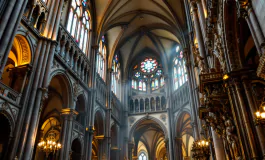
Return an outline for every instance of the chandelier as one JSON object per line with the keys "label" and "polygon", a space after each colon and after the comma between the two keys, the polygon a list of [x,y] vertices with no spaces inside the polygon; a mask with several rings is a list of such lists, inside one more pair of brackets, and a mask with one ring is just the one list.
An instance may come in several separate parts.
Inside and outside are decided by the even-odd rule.
{"label": "chandelier", "polygon": [[209,158],[210,154],[209,143],[211,143],[207,140],[195,140],[197,141],[193,141],[195,142],[193,143],[191,151],[192,151],[192,158],[194,158],[196,160],[207,160]]}
{"label": "chandelier", "polygon": [[49,154],[52,153],[54,154],[57,150],[61,148],[61,144],[56,142],[56,138],[55,140],[56,135],[52,130],[48,135],[48,137],[47,137],[45,142],[44,138],[41,138],[41,140],[38,144],[38,148],[42,151],[46,153],[46,157],[48,157]]}
{"label": "chandelier", "polygon": [[258,125],[260,124],[265,125],[265,102],[262,102],[259,108],[259,109],[255,114],[255,124]]}

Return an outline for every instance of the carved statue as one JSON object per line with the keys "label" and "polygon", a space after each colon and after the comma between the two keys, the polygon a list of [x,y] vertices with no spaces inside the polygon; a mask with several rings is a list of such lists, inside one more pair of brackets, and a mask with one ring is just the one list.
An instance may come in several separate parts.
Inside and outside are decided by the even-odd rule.
{"label": "carved statue", "polygon": [[234,134],[235,130],[235,127],[230,119],[226,119],[225,121],[226,131],[225,129],[226,133],[226,138],[229,145],[230,152],[233,156],[235,159],[240,160],[241,160],[241,155],[239,149],[238,139],[235,133]]}
{"label": "carved statue", "polygon": [[214,53],[215,55],[218,59],[220,63],[222,70],[225,71],[226,69],[224,57],[224,54],[221,41],[220,38],[221,37],[217,34],[214,34]]}

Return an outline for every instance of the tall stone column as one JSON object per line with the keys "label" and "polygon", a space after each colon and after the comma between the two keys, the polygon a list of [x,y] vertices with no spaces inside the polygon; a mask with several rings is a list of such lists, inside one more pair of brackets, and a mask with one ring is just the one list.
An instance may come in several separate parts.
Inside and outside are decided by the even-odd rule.
{"label": "tall stone column", "polygon": [[205,19],[204,10],[202,2],[202,0],[196,0],[196,2],[197,4],[199,17],[201,30],[203,37],[207,36],[206,35],[206,24]]}
{"label": "tall stone column", "polygon": [[192,69],[191,58],[187,48],[184,48],[183,51],[184,58],[186,62],[187,78],[190,80],[187,82],[189,86],[190,102],[191,109],[192,113],[193,129],[194,134],[194,138],[196,141],[199,137],[199,131],[197,125],[197,116],[198,118],[197,113],[194,99],[195,97],[193,96],[192,81]]}
{"label": "tall stone column", "polygon": [[243,125],[245,129],[247,135],[249,147],[251,152],[251,158],[253,159],[257,159],[258,157],[257,150],[256,146],[257,146],[255,142],[253,133],[251,127],[251,123],[250,125],[249,118],[247,112],[248,112],[246,108],[246,103],[245,105],[244,99],[242,93],[242,88],[241,88],[239,80],[235,79],[234,84],[235,85],[236,93],[239,103],[239,109],[241,113],[242,117]]}
{"label": "tall stone column", "polygon": [[106,132],[105,130],[106,138],[106,146],[107,144],[106,153],[107,160],[110,160],[110,156],[111,142],[111,129],[110,127],[111,123],[110,125],[111,120],[112,106],[111,102],[112,98],[111,83],[112,85],[112,68],[110,68],[108,69],[106,80],[107,78],[107,103],[106,120]]}
{"label": "tall stone column", "polygon": [[133,157],[132,157],[134,145],[132,142],[129,142],[128,145],[128,160],[133,160]]}
{"label": "tall stone column", "polygon": [[71,138],[73,125],[73,121],[75,117],[78,113],[74,110],[69,108],[64,108],[66,109],[62,109],[61,114],[61,116],[63,120],[63,124],[61,132],[61,139],[62,147],[60,153],[60,160],[68,160],[70,158],[69,156],[71,149],[70,151],[71,145]]}
{"label": "tall stone column", "polygon": [[206,54],[204,43],[204,42],[201,30],[200,23],[198,17],[198,12],[197,12],[198,10],[196,6],[196,2],[194,1],[193,0],[190,4],[191,10],[193,12],[191,12],[193,19],[196,35],[196,38],[198,43],[200,55],[203,59],[205,67],[205,68],[208,72],[209,67],[207,59]]}
{"label": "tall stone column", "polygon": [[91,94],[90,108],[89,113],[90,113],[89,118],[89,129],[90,133],[89,134],[89,138],[88,145],[89,145],[88,149],[88,153],[87,157],[89,160],[92,159],[92,148],[93,134],[94,118],[95,118],[94,113],[94,109],[96,98],[96,59],[97,61],[96,57],[98,49],[98,45],[94,45],[91,50],[92,50],[91,55],[91,59],[90,59],[92,64],[91,65],[91,70],[90,74],[89,85],[92,89]]}
{"label": "tall stone column", "polygon": [[172,125],[172,117],[171,113],[172,115],[172,111],[171,109],[173,108],[167,108],[168,120],[169,121],[168,124],[169,128],[168,129],[168,150],[169,160],[174,160],[174,156],[173,143],[174,139],[173,141],[173,134],[172,136],[173,131],[172,128],[173,130]]}
{"label": "tall stone column", "polygon": [[224,141],[220,138],[218,136],[212,128],[211,129],[212,135],[214,147],[215,154],[216,156],[216,160],[226,160],[224,147],[223,142]]}
{"label": "tall stone column", "polygon": [[16,33],[18,26],[19,25],[25,8],[28,0],[23,1],[17,0],[11,0],[7,1],[6,7],[1,17],[0,18],[1,23],[0,28],[0,49],[1,47],[0,54],[0,76],[2,76],[3,70],[6,63],[8,59],[9,52],[11,49]]}
{"label": "tall stone column", "polygon": [[92,145],[93,139],[94,131],[92,127],[93,126],[89,126],[89,127],[86,132],[86,137],[87,141],[86,141],[87,143],[85,144],[87,147],[85,151],[85,154],[84,159],[86,160],[90,160],[91,158],[92,149]]}
{"label": "tall stone column", "polygon": [[175,159],[180,160],[184,159],[183,158],[182,149],[182,137],[177,137],[175,138],[176,150],[175,148],[176,152],[175,152],[176,154],[175,157],[176,155]]}
{"label": "tall stone column", "polygon": [[[256,107],[255,105],[252,96],[253,98],[251,91],[250,83],[247,79],[247,76],[244,76],[242,79],[244,80],[242,81],[243,85],[247,98],[250,110],[252,113],[253,117],[249,118],[252,119],[254,119],[254,115],[253,115],[256,111]],[[265,158],[265,136],[263,130],[261,126],[255,126],[255,127],[259,141],[259,145],[260,144],[263,157],[264,160]]]}

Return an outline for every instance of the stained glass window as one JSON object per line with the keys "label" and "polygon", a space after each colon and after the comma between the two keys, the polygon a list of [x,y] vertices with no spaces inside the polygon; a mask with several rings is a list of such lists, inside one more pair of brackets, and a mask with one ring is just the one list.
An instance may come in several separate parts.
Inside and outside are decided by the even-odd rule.
{"label": "stained glass window", "polygon": [[139,78],[140,76],[140,72],[136,72],[135,75],[136,78]]}
{"label": "stained glass window", "polygon": [[178,54],[177,55],[174,61],[173,78],[174,76],[173,82],[174,80],[174,88],[177,89],[184,84],[187,80],[187,75],[186,71],[185,62],[183,59],[183,52],[181,51],[176,53]]}
{"label": "stained glass window", "polygon": [[132,88],[135,89],[135,80],[132,80]]}
{"label": "stained glass window", "polygon": [[178,45],[176,48],[176,52],[179,52],[180,47]]}
{"label": "stained glass window", "polygon": [[146,58],[133,66],[132,71],[133,72],[132,79],[137,82],[137,85],[139,87],[135,87],[136,85],[132,85],[132,88],[135,89],[142,91],[146,91],[150,88],[151,90],[155,90],[159,88],[160,87],[164,86],[164,79],[160,77],[163,77],[163,72],[161,63],[159,63],[156,59],[152,58],[148,57],[150,58]]}
{"label": "stained glass window", "polygon": [[75,39],[79,46],[81,50],[85,53],[87,53],[87,48],[88,37],[90,26],[90,17],[88,11],[86,11],[84,7],[85,7],[87,3],[86,0],[80,1],[82,0],[72,0],[71,5],[70,11],[68,16],[67,29],[72,36]]}
{"label": "stained glass window", "polygon": [[104,81],[105,79],[105,69],[106,53],[106,48],[104,44],[102,43],[102,39],[99,44],[99,52],[97,54],[97,72]]}
{"label": "stained glass window", "polygon": [[158,89],[159,88],[158,79],[156,77],[155,82],[155,89]]}
{"label": "stained glass window", "polygon": [[140,160],[147,160],[147,155],[146,157],[145,153],[141,153],[138,158]]}
{"label": "stained glass window", "polygon": [[139,83],[139,87],[138,87],[141,92],[143,88],[143,83],[140,79]]}
{"label": "stained glass window", "polygon": [[155,85],[154,81],[152,81],[151,86],[152,90],[155,90]]}
{"label": "stained glass window", "polygon": [[[118,99],[120,95],[120,90],[119,92],[120,86],[119,82],[120,78],[120,67],[119,58],[117,54],[115,54],[113,58],[112,69],[113,70],[112,75],[112,89],[113,93],[117,96]],[[134,81],[132,81],[132,87],[134,88],[136,87],[134,83]]]}
{"label": "stained glass window", "polygon": [[158,71],[157,69],[156,75],[160,76],[162,74],[162,70],[160,68]]}
{"label": "stained glass window", "polygon": [[146,82],[143,82],[143,91],[146,91]]}
{"label": "stained glass window", "polygon": [[142,62],[141,63],[141,71],[145,73],[149,73],[152,72],[156,69],[158,64],[156,60],[151,58],[147,58]]}
{"label": "stained glass window", "polygon": [[164,84],[164,77],[161,77],[160,80],[160,86],[163,86]]}

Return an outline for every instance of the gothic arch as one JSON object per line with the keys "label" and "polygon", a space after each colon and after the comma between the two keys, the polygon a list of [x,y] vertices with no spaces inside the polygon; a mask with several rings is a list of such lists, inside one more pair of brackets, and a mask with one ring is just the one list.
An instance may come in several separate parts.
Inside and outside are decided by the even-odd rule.
{"label": "gothic arch", "polygon": [[14,39],[13,43],[12,48],[9,54],[9,58],[13,60],[15,62],[15,66],[19,66],[27,64],[30,64],[31,60],[31,49],[28,40],[23,35],[17,34]]}
{"label": "gothic arch", "polygon": [[73,92],[73,85],[72,85],[70,77],[66,74],[64,70],[60,69],[58,70],[56,70],[51,73],[49,79],[48,83],[49,85],[54,77],[58,77],[61,81],[61,86],[62,84],[65,88],[63,89],[66,89],[67,98],[67,102],[65,107],[73,109],[74,105]]}
{"label": "gothic arch", "polygon": [[79,137],[74,139],[73,140],[71,143],[71,149],[72,153],[71,158],[73,160],[78,160],[82,159],[83,149],[84,151],[83,147],[84,149],[82,141]]}
{"label": "gothic arch", "polygon": [[[182,129],[183,121],[185,124],[187,120],[188,121],[190,121],[186,123],[188,123],[191,122],[191,116],[190,112],[189,112],[186,110],[181,112],[177,115],[179,116],[176,116],[175,121],[176,127],[175,136],[182,136],[177,134],[180,133],[184,130],[182,130],[183,128]],[[192,133],[188,132],[188,135],[189,133],[192,137]],[[186,119],[184,122],[183,119]]]}
{"label": "gothic arch", "polygon": [[12,117],[6,110],[0,109],[0,114],[1,114],[8,120],[10,128],[10,136],[12,136],[14,131],[14,126],[15,128],[14,124],[15,124]]}
{"label": "gothic arch", "polygon": [[[104,135],[105,133],[105,117],[104,119],[105,115],[103,111],[101,110],[103,109],[98,108],[97,107],[95,111],[94,114],[95,112],[93,119],[94,117],[94,122],[93,126],[94,124],[94,129],[97,129],[98,131],[97,135]],[[95,124],[96,121],[98,124]],[[95,125],[99,125],[97,126],[95,127]],[[99,127],[98,126],[101,126],[101,128]]]}
{"label": "gothic arch", "polygon": [[129,131],[129,139],[132,140],[133,136],[133,134],[138,125],[145,120],[151,120],[158,124],[160,126],[164,133],[165,137],[166,140],[168,138],[168,134],[166,126],[158,119],[154,117],[150,116],[145,116],[141,118],[135,122]]}

